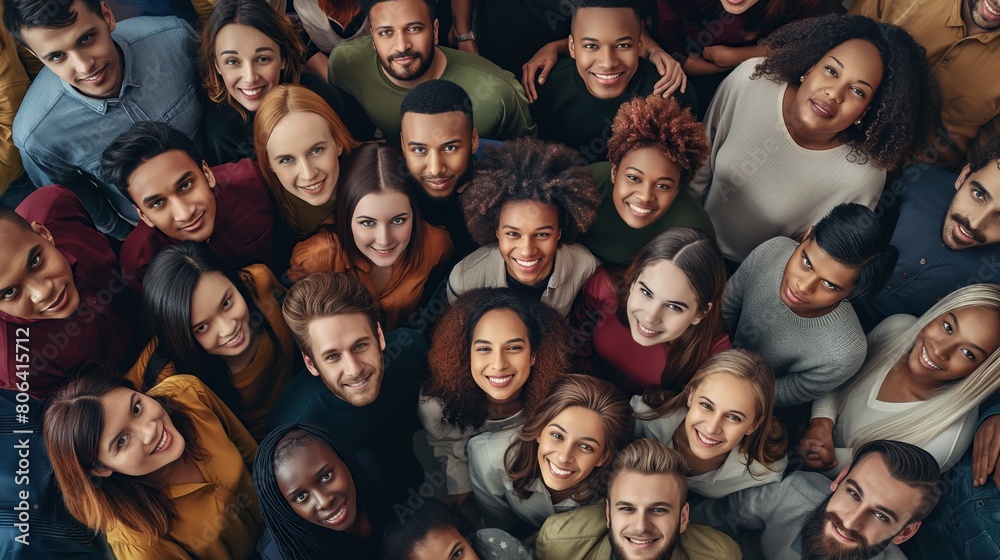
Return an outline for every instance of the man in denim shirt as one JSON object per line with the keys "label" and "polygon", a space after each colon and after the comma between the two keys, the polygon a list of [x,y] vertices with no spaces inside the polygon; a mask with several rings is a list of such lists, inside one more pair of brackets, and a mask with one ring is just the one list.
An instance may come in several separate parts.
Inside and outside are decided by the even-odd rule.
{"label": "man in denim shirt", "polygon": [[26,94],[13,125],[14,144],[19,148],[26,171],[35,185],[61,184],[76,192],[100,231],[123,239],[138,217],[129,200],[101,178],[100,161],[102,150],[136,121],[164,121],[195,139],[198,135],[202,112],[198,94],[198,76],[196,62],[197,35],[187,23],[175,17],[154,18],[140,17],[117,24],[109,6],[96,0],[4,0],[4,22],[9,31],[45,64]]}
{"label": "man in denim shirt", "polygon": [[910,560],[956,558],[991,560],[1000,558],[1000,391],[980,405],[980,421],[973,445],[954,468],[944,474],[941,479],[942,495],[937,507],[924,522],[918,536],[902,548]]}

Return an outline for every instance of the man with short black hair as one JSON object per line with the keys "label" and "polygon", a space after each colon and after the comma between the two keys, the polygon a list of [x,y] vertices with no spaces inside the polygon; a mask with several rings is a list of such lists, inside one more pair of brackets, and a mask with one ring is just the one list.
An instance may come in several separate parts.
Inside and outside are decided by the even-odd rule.
{"label": "man with short black hair", "polygon": [[475,127],[483,137],[501,140],[534,135],[536,129],[529,113],[527,100],[520,84],[512,75],[479,56],[437,45],[438,23],[433,14],[433,8],[428,0],[370,0],[362,3],[369,17],[371,36],[360,37],[341,44],[330,55],[329,82],[351,96],[363,106],[369,118],[381,131],[388,142],[396,144],[400,137],[400,106],[407,93],[418,84],[434,79],[450,80],[463,87],[471,98],[475,109]]}
{"label": "man with short black hair", "polygon": [[123,240],[138,217],[129,200],[102,179],[99,156],[106,145],[136,121],[162,120],[193,138],[198,136],[202,113],[198,94],[200,81],[196,66],[197,36],[189,24],[175,17],[139,17],[118,23],[108,5],[97,0],[4,0],[4,23],[11,33],[46,65],[31,84],[13,123],[13,139],[20,152],[27,174],[36,186],[59,184],[71,189],[80,199],[100,231]]}
{"label": "man with short black hair", "polygon": [[858,447],[851,464],[847,465],[833,482],[821,474],[801,471],[792,473],[781,482],[754,487],[732,494],[725,498],[703,502],[692,508],[691,518],[719,528],[763,530],[759,541],[765,557],[770,560],[829,559],[906,559],[897,546],[913,537],[940,497],[938,482],[940,471],[936,460],[926,451],[914,445],[897,441],[877,440]]}

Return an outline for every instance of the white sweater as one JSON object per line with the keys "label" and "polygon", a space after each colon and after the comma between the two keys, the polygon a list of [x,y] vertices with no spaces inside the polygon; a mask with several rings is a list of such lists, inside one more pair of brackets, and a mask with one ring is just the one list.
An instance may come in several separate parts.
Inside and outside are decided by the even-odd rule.
{"label": "white sweater", "polygon": [[[829,418],[834,420],[833,439],[838,465],[823,473],[834,479],[842,468],[851,461],[854,449],[847,446],[852,434],[873,423],[884,422],[897,415],[922,405],[924,401],[908,402],[884,402],[876,399],[888,372],[887,370],[870,377],[850,391],[841,411],[837,414],[837,392],[830,393],[813,401],[812,418]],[[922,447],[936,459],[943,473],[957,463],[973,440],[978,420],[978,408],[973,408],[965,417],[949,426],[938,436]],[[885,320],[868,335],[868,357],[873,356],[916,322],[916,318],[909,315],[893,315]]]}
{"label": "white sweater", "polygon": [[797,145],[787,130],[782,113],[782,99],[787,86],[762,77],[751,81],[750,76],[763,58],[752,58],[739,65],[722,83],[714,97],[706,116],[706,128],[710,144],[710,156],[691,182],[691,189],[703,204],[712,221],[720,247],[727,259],[740,263],[756,246],[769,239],[779,236],[796,238],[838,204],[856,202],[874,209],[885,180],[885,172],[869,162],[864,164],[848,160],[851,149],[845,145],[825,150],[810,150]]}

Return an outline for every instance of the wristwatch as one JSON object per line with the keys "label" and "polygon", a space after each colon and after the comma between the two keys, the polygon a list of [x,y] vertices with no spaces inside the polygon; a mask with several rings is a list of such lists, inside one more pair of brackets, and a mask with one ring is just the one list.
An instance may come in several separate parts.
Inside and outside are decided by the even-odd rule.
{"label": "wristwatch", "polygon": [[474,30],[468,33],[456,35],[454,39],[456,42],[473,41],[477,41],[477,35]]}

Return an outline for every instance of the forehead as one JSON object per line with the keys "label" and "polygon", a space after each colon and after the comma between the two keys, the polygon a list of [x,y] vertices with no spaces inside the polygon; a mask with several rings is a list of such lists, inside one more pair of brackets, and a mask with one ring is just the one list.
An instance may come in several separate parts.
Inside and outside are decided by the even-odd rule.
{"label": "forehead", "polygon": [[869,41],[861,39],[852,39],[838,45],[826,53],[824,60],[834,57],[844,65],[843,72],[849,72],[857,79],[867,81],[874,87],[878,87],[883,75],[883,65],[881,55],[877,47]]}
{"label": "forehead", "polygon": [[595,438],[599,443],[604,441],[604,434],[603,425],[599,416],[595,411],[579,406],[570,406],[552,418],[548,425],[557,424],[572,436],[580,438],[585,437]]}
{"label": "forehead", "polygon": [[259,48],[265,47],[277,50],[279,46],[274,40],[256,28],[251,26],[237,23],[232,23],[222,27],[216,36],[216,54],[232,51],[254,51]]}
{"label": "forehead", "polygon": [[573,19],[571,25],[571,30],[574,36],[591,38],[612,40],[627,36],[638,37],[642,29],[634,11],[630,8],[605,8],[591,7],[579,9]]}
{"label": "forehead", "polygon": [[722,372],[707,376],[703,379],[694,392],[695,399],[704,397],[712,401],[718,409],[739,411],[747,414],[752,414],[755,407],[755,401],[750,384],[747,380],[738,378],[732,374]]}
{"label": "forehead", "polygon": [[524,324],[518,315],[513,311],[509,309],[495,309],[483,314],[475,326],[473,334],[474,338],[486,338],[490,336],[504,335],[508,334],[513,335],[509,338],[520,337],[527,340],[527,330]]}
{"label": "forehead", "polygon": [[342,467],[344,463],[328,443],[318,441],[313,436],[304,438],[292,444],[293,447],[285,452],[275,464],[275,477],[282,490],[295,484],[302,478],[311,478],[318,470],[327,465],[331,465],[335,468]]}
{"label": "forehead", "polygon": [[676,506],[681,506],[682,494],[681,486],[677,476],[670,474],[644,474],[633,471],[623,471],[615,476],[612,486],[609,490],[609,497],[612,507],[612,514],[616,513],[614,506],[617,501],[624,501],[639,506],[643,504],[666,503]]}
{"label": "forehead", "polygon": [[894,478],[890,473],[883,457],[875,452],[864,457],[852,467],[845,480],[838,488],[836,492],[841,494],[853,487],[860,489],[863,496],[863,502],[870,507],[876,506],[890,509],[901,517],[903,523],[909,518],[909,514],[915,510],[921,498],[921,492],[905,483]]}
{"label": "forehead", "polygon": [[976,181],[993,196],[993,204],[1000,205],[1000,160],[993,160],[986,164],[983,168],[971,173],[963,183],[963,187],[970,185],[972,181]]}
{"label": "forehead", "polygon": [[656,299],[666,299],[678,301],[697,302],[697,296],[685,273],[674,263],[665,259],[660,259],[647,264],[641,271],[637,278],[637,282],[642,282],[655,294]]}
{"label": "forehead", "polygon": [[[957,320],[961,336],[965,339],[975,343],[988,352],[995,351],[1000,344],[1000,315],[997,310],[976,306],[966,306],[951,311]],[[950,320],[951,314],[945,313],[935,319],[928,327],[935,327],[943,320]]]}
{"label": "forehead", "polygon": [[351,313],[318,318],[310,322],[307,329],[310,340],[315,353],[334,350],[343,350],[360,339],[366,337],[374,338],[374,333],[367,317],[359,313]]}
{"label": "forehead", "polygon": [[[131,408],[132,396],[136,391],[123,387],[116,387],[101,397],[100,400],[102,405],[104,425],[101,435],[101,441],[113,437],[127,424]],[[103,450],[105,446],[101,443],[101,449]]]}
{"label": "forehead", "polygon": [[[844,287],[852,285],[857,273],[857,269],[849,267],[837,261],[818,245],[815,239],[811,238],[801,243],[797,249],[797,253],[804,252],[809,259],[815,272],[825,279]],[[799,254],[792,254],[794,259],[800,258]]]}
{"label": "forehead", "polygon": [[44,56],[51,52],[69,50],[75,46],[80,34],[96,26],[107,26],[101,15],[90,11],[84,3],[75,0],[69,10],[77,15],[76,19],[71,25],[60,28],[31,27],[22,30],[22,35],[27,46],[39,56]]}
{"label": "forehead", "polygon": [[191,298],[191,314],[192,322],[199,322],[199,317],[214,315],[220,303],[221,298],[227,290],[231,290],[234,295],[238,295],[235,287],[232,282],[221,273],[216,271],[203,273],[196,283]]}
{"label": "forehead", "polygon": [[521,228],[549,226],[558,227],[558,211],[555,205],[531,200],[518,200],[508,202],[503,205],[499,214],[500,226],[509,225]]}
{"label": "forehead", "polygon": [[47,245],[46,240],[29,229],[25,229],[12,221],[7,219],[0,219],[0,262],[5,263],[0,268],[0,276],[18,265],[18,261],[26,259],[28,253],[33,246],[41,244]]}
{"label": "forehead", "polygon": [[369,17],[372,27],[389,26],[396,26],[416,22],[430,24],[430,7],[422,0],[392,0],[385,2],[381,2],[370,8]]}
{"label": "forehead", "polygon": [[402,119],[402,131],[404,138],[404,142],[416,142],[429,144],[449,142],[456,139],[467,140],[471,137],[471,128],[469,120],[463,111],[450,111],[436,114],[428,114],[412,112],[406,113]]}
{"label": "forehead", "polygon": [[181,150],[169,150],[140,163],[127,178],[127,184],[129,192],[138,201],[152,194],[162,194],[166,191],[173,191],[177,181],[187,173],[191,172],[203,178],[204,174],[199,164],[194,161],[189,154]]}
{"label": "forehead", "polygon": [[629,151],[623,156],[619,165],[619,176],[623,172],[630,172],[637,170],[648,176],[659,177],[679,177],[682,171],[679,165],[670,159],[662,152],[654,147],[647,146]]}
{"label": "forehead", "polygon": [[318,141],[333,141],[332,131],[327,121],[319,114],[309,111],[293,111],[282,117],[274,127],[267,141],[267,149],[269,154],[281,152],[282,153],[292,151],[297,147],[306,146],[310,147]]}

